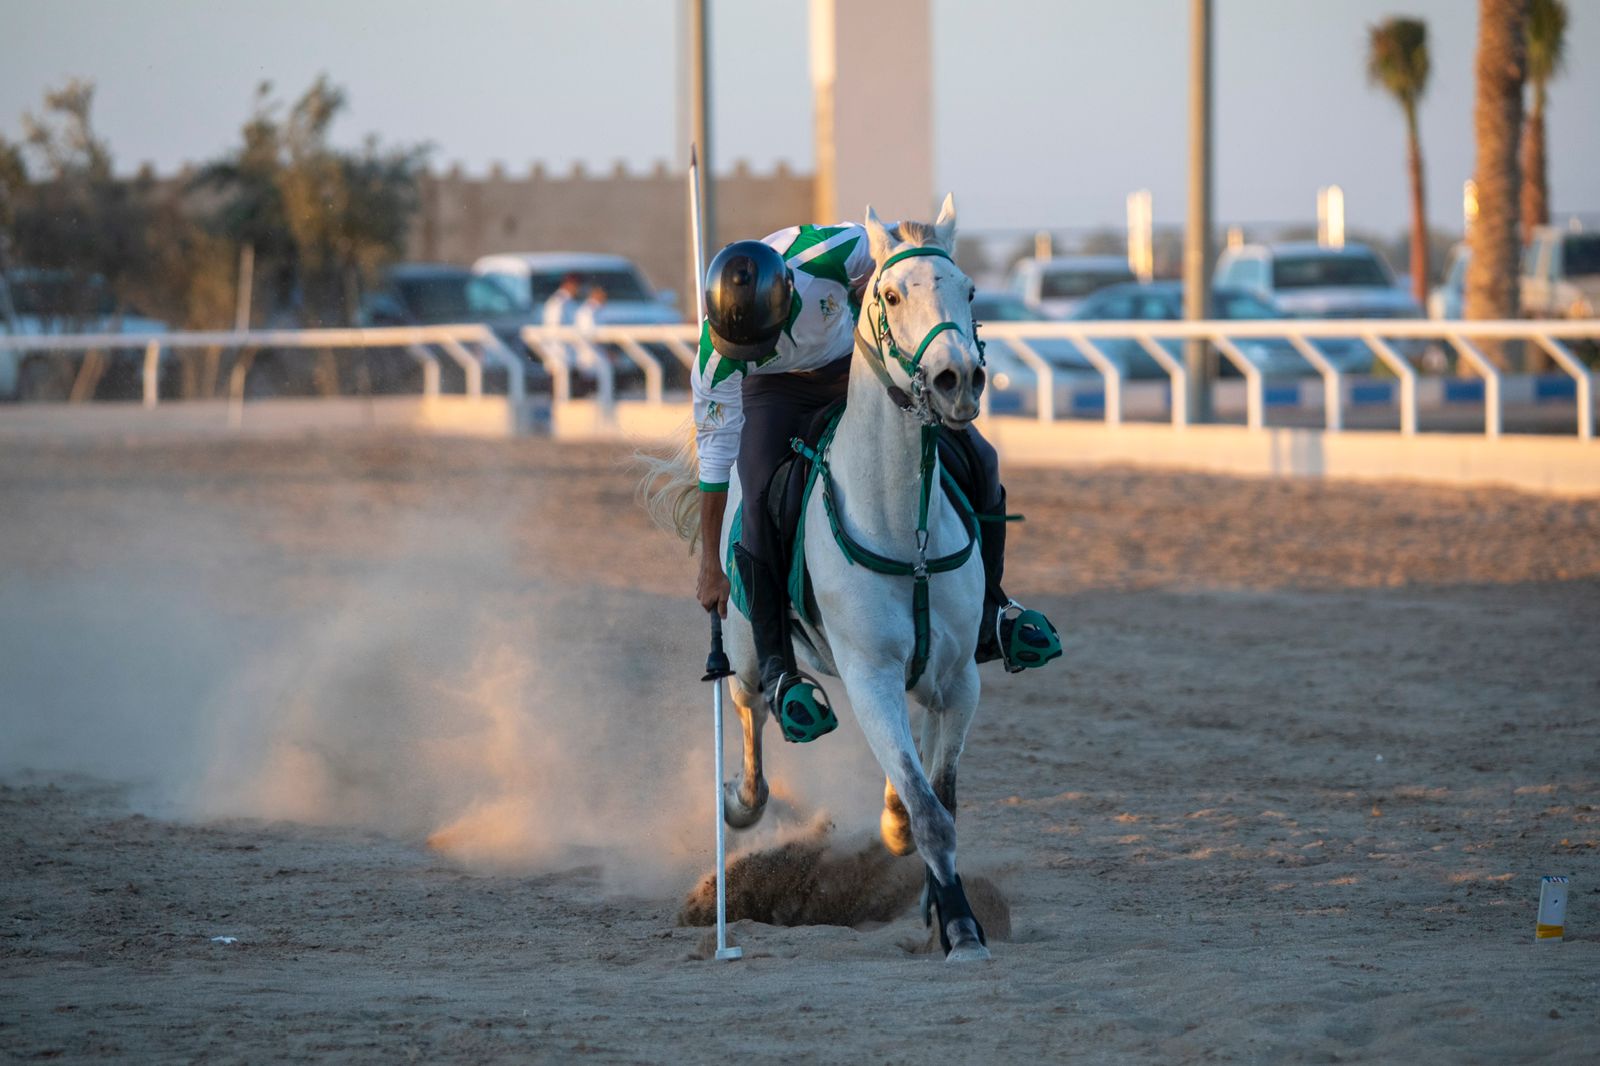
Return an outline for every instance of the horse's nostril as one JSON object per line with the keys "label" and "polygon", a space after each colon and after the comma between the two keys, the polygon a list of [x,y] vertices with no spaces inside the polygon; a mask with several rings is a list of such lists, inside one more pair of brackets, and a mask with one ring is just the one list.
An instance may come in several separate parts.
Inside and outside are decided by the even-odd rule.
{"label": "horse's nostril", "polygon": [[986,383],[986,373],[981,367],[974,370],[972,377],[972,388],[974,396],[981,395]]}
{"label": "horse's nostril", "polygon": [[934,386],[942,392],[949,392],[954,391],[958,383],[958,377],[952,369],[946,369],[936,376],[934,380]]}

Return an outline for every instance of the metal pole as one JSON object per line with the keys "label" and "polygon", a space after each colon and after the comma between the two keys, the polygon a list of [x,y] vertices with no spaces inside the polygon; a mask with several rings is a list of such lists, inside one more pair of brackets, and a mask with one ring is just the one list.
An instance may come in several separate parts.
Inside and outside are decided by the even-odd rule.
{"label": "metal pole", "polygon": [[[1191,0],[1190,41],[1189,151],[1188,211],[1184,261],[1184,318],[1190,322],[1209,318],[1212,250],[1212,150],[1211,95],[1212,21],[1211,0]],[[1211,421],[1211,387],[1215,377],[1215,363],[1204,340],[1193,340],[1184,346],[1188,382],[1186,401],[1190,424]]]}
{"label": "metal pole", "polygon": [[698,325],[705,313],[704,274],[704,254],[698,157],[698,146],[691,143],[689,153],[689,205],[690,227],[690,252],[692,279],[692,290],[695,295],[694,313],[690,321]]}
{"label": "metal pole", "polygon": [[[713,700],[713,741],[715,776],[716,878],[717,960],[739,959],[742,954],[741,948],[728,946],[726,940],[726,854],[723,797],[724,756],[723,751],[723,678],[732,674],[723,646],[720,616],[714,607],[710,613],[711,629],[711,649],[704,678],[715,685]],[[690,145],[689,186],[691,230],[691,248],[695,263],[696,323],[704,313],[704,275],[698,156],[697,145]]]}
{"label": "metal pole", "polygon": [[[690,115],[692,130],[692,141],[702,165],[700,179],[700,207],[701,213],[698,263],[703,262],[704,248],[718,248],[715,204],[714,151],[710,105],[712,91],[710,69],[710,27],[708,0],[686,0],[688,10],[690,66],[689,73]],[[697,303],[695,321],[703,312],[703,300]],[[697,282],[703,282],[697,267]]]}
{"label": "metal pole", "polygon": [[726,851],[723,806],[723,678],[733,674],[723,647],[720,616],[714,608],[710,613],[711,625],[711,647],[703,680],[715,684],[713,698],[715,785],[714,817],[716,824],[716,920],[717,947],[715,957],[720,960],[732,960],[742,957],[742,948],[727,945],[726,930]]}

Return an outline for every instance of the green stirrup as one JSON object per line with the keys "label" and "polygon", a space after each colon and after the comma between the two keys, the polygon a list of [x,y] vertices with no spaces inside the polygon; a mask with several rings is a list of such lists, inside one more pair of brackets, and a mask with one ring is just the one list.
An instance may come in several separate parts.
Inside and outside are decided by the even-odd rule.
{"label": "green stirrup", "polygon": [[[1002,608],[1000,625],[1004,636],[1002,648],[1006,669],[1014,673],[1025,669],[1041,667],[1062,655],[1063,651],[1058,632],[1045,615],[1038,611],[1021,607],[1013,602]],[[1006,612],[1013,609],[1018,612],[1014,617],[1006,617]]]}
{"label": "green stirrup", "polygon": [[822,688],[803,673],[783,681],[777,705],[778,722],[785,741],[797,743],[809,743],[837,729],[838,721]]}

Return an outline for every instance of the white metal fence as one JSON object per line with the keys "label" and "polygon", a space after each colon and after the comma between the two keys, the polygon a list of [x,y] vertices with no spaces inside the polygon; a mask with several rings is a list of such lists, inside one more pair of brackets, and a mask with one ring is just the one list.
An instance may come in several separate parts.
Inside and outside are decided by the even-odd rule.
{"label": "white metal fence", "polygon": [[[1238,342],[1283,339],[1304,357],[1322,381],[1325,429],[1344,431],[1349,377],[1323,354],[1319,341],[1358,338],[1396,379],[1401,434],[1418,433],[1419,370],[1395,348],[1395,342],[1430,342],[1447,346],[1483,381],[1484,433],[1491,438],[1502,435],[1507,378],[1482,352],[1483,343],[1516,341],[1542,350],[1573,382],[1578,437],[1594,439],[1594,376],[1568,346],[1575,341],[1600,342],[1600,320],[1562,322],[1378,320],[1263,320],[1195,322],[1008,322],[983,325],[981,332],[991,346],[1004,346],[1035,374],[1036,418],[1046,423],[1057,419],[1057,391],[1068,372],[1037,352],[1038,341],[1067,341],[1080,352],[1103,381],[1103,420],[1110,426],[1124,422],[1126,378],[1121,363],[1104,352],[1102,341],[1134,341],[1165,371],[1170,387],[1170,421],[1175,428],[1185,425],[1186,368],[1161,342],[1199,340],[1211,343],[1242,375],[1246,392],[1246,426],[1265,428],[1268,375]],[[242,416],[246,383],[255,353],[265,349],[403,349],[423,367],[423,395],[439,395],[440,352],[463,369],[466,395],[482,396],[484,366],[497,365],[506,370],[508,398],[520,405],[527,391],[525,363],[485,326],[455,326],[171,333],[148,335],[0,336],[0,352],[52,352],[68,358],[96,351],[143,349],[143,402],[152,408],[158,404],[160,368],[165,355],[179,349],[222,347],[238,352],[227,386],[235,425]],[[575,374],[592,376],[600,409],[608,412],[618,401],[618,365],[615,354],[638,369],[646,405],[667,404],[665,356],[692,370],[699,333],[694,325],[575,327],[525,327],[520,337],[551,377],[553,406],[571,400]]]}
{"label": "white metal fence", "polygon": [[24,353],[49,353],[62,358],[83,358],[93,352],[142,350],[141,384],[143,404],[150,409],[159,405],[161,367],[166,358],[178,350],[220,348],[237,352],[227,384],[231,423],[237,427],[241,423],[248,376],[262,350],[351,350],[365,352],[402,349],[423,368],[423,396],[434,397],[441,393],[439,352],[463,369],[465,395],[476,397],[483,395],[483,374],[486,364],[498,365],[506,371],[508,396],[519,405],[526,396],[526,370],[523,359],[506,347],[489,328],[479,325],[454,326],[195,332],[175,332],[155,334],[0,335],[0,357],[18,358]]}

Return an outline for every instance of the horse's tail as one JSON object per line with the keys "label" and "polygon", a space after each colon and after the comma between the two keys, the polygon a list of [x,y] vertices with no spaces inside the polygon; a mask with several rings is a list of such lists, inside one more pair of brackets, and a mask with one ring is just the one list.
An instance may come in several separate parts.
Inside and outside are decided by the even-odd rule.
{"label": "horse's tail", "polygon": [[674,451],[666,455],[640,450],[635,452],[635,460],[645,469],[635,494],[656,525],[688,542],[692,554],[698,542],[701,504],[698,477],[698,454],[693,423],[686,421],[679,432],[679,441]]}

